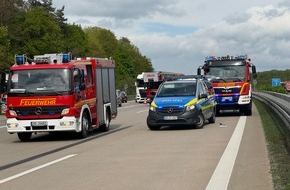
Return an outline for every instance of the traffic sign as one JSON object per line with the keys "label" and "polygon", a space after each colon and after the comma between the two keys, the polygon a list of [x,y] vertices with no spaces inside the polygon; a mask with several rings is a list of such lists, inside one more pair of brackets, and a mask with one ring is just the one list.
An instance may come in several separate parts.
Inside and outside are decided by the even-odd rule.
{"label": "traffic sign", "polygon": [[272,78],[272,86],[280,86],[280,78]]}

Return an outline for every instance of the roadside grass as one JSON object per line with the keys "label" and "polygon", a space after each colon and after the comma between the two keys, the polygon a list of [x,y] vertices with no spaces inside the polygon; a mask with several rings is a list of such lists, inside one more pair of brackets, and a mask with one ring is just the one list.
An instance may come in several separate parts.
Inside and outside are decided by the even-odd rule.
{"label": "roadside grass", "polygon": [[263,122],[264,131],[267,143],[269,158],[274,187],[274,190],[290,190],[290,133],[289,129],[285,125],[279,118],[273,110],[260,101],[255,99],[254,102],[261,116],[262,124]]}

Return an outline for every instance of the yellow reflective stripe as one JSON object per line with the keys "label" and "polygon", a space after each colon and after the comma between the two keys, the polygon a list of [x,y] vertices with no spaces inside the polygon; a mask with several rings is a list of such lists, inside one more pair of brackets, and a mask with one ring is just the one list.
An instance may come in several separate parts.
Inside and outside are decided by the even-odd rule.
{"label": "yellow reflective stripe", "polygon": [[200,109],[204,110],[209,109],[215,106],[213,105],[215,104],[210,104],[206,106],[204,106]]}
{"label": "yellow reflective stripe", "polygon": [[198,102],[198,100],[199,99],[195,98],[193,99],[186,104],[184,105],[187,106],[192,105]]}

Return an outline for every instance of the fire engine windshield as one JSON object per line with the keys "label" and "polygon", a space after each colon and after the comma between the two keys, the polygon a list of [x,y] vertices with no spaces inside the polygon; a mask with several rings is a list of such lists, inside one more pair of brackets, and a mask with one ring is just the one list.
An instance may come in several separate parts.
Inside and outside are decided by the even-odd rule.
{"label": "fire engine windshield", "polygon": [[210,66],[208,72],[207,70],[207,75],[211,75],[212,76],[217,80],[233,81],[235,82],[239,81],[243,81],[245,80],[246,72],[245,66],[238,66],[229,65],[225,66]]}
{"label": "fire engine windshield", "polygon": [[43,95],[44,94],[49,95],[68,94],[71,90],[70,77],[71,79],[70,69],[40,69],[38,70],[22,70],[12,71],[9,76],[8,87],[8,93],[17,94],[21,94],[32,95],[39,94]]}

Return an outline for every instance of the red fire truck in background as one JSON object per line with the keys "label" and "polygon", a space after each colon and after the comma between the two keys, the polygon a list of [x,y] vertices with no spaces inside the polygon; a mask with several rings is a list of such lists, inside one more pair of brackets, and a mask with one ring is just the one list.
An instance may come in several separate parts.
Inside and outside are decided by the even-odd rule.
{"label": "red fire truck in background", "polygon": [[49,132],[72,131],[77,133],[80,138],[84,138],[88,136],[89,132],[98,127],[101,131],[109,131],[110,121],[117,116],[117,109],[115,79],[115,65],[114,60],[103,58],[83,58],[72,60],[70,54],[46,54],[35,56],[33,60],[28,58],[24,55],[15,55],[15,63],[10,69],[7,86],[7,108],[6,112],[7,122],[7,131],[10,133],[17,133],[20,141],[27,141],[31,139],[32,134],[40,132]]}
{"label": "red fire truck in background", "polygon": [[185,75],[181,73],[170,72],[160,71],[158,72],[148,72],[145,74],[144,75],[144,82],[146,86],[146,103],[150,103],[155,95],[157,90],[161,83],[167,80],[171,80],[176,77]]}
{"label": "red fire truck in background", "polygon": [[210,56],[206,58],[204,65],[198,68],[198,75],[201,75],[201,68],[204,72],[204,74],[211,82],[215,92],[215,99],[217,103],[217,113],[224,111],[240,111],[240,113],[244,113],[246,115],[252,115],[252,93],[251,80],[256,77],[256,69],[255,65],[251,63],[251,59],[248,58],[247,55],[241,55],[237,56],[228,56],[220,57]]}

